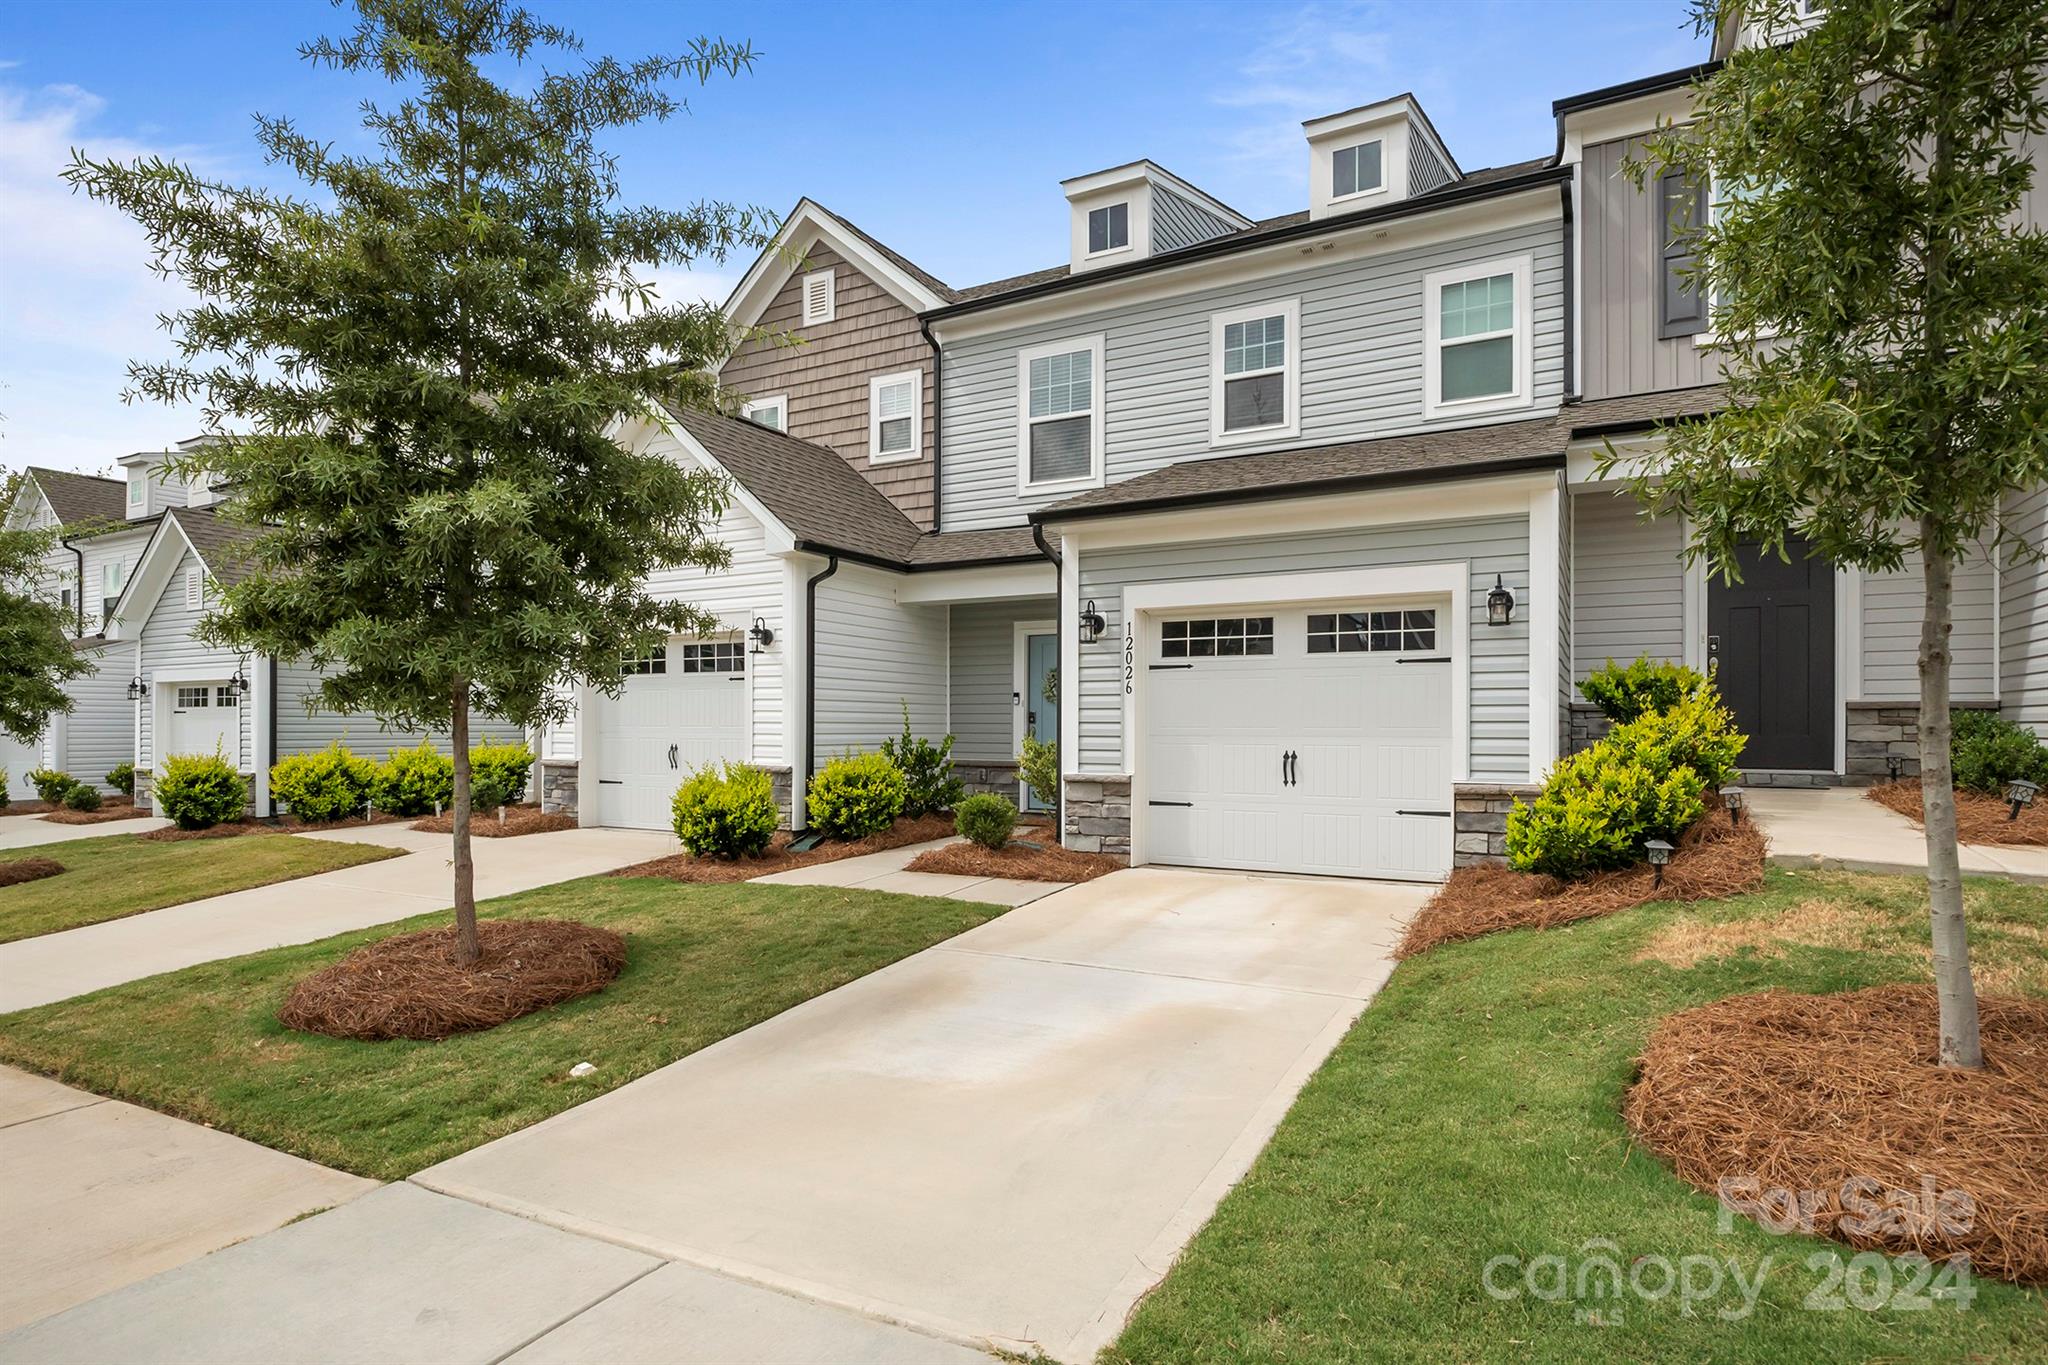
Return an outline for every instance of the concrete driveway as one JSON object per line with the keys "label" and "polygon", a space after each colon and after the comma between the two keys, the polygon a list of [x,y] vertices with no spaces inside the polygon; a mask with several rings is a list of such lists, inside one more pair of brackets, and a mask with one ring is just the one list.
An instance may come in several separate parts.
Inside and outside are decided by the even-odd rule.
{"label": "concrete driveway", "polygon": [[1399,928],[1429,889],[1342,881],[1270,878],[1146,868],[1125,872],[1061,892],[806,1004],[617,1091],[415,1176],[428,1189],[958,1342],[1044,1352],[1065,1361],[1089,1361],[1257,1155],[1293,1098],[1389,973]]}

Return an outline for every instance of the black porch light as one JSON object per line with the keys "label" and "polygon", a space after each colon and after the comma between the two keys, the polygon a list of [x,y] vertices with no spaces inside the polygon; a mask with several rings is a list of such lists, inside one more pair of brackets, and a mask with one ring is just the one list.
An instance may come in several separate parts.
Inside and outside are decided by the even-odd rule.
{"label": "black porch light", "polygon": [[146,687],[142,678],[138,675],[132,678],[127,686],[127,695],[130,701],[140,702],[146,694]]}
{"label": "black porch light", "polygon": [[773,630],[768,626],[763,617],[756,617],[747,633],[753,644],[752,654],[760,654],[772,643],[775,637]]}
{"label": "black porch light", "polygon": [[2009,804],[2008,822],[2016,821],[2023,807],[2031,805],[2039,791],[2039,784],[2025,779],[2014,779],[2008,786],[2005,794]]}
{"label": "black porch light", "polygon": [[1660,839],[1646,840],[1645,849],[1649,861],[1653,868],[1653,886],[1661,887],[1663,869],[1669,862],[1675,847],[1667,841]]}
{"label": "black porch light", "polygon": [[1511,622],[1515,599],[1513,592],[1505,586],[1501,575],[1497,572],[1495,585],[1488,591],[1486,600],[1488,626],[1505,626]]}
{"label": "black porch light", "polygon": [[1725,807],[1730,813],[1732,823],[1739,825],[1744,801],[1744,793],[1742,787],[1731,785],[1721,788],[1719,792]]}
{"label": "black porch light", "polygon": [[239,662],[237,668],[227,685],[237,697],[245,696],[249,689],[249,682]]}
{"label": "black porch light", "polygon": [[1090,599],[1079,614],[1079,639],[1082,644],[1092,644],[1099,640],[1106,627],[1106,620],[1098,611],[1095,601]]}

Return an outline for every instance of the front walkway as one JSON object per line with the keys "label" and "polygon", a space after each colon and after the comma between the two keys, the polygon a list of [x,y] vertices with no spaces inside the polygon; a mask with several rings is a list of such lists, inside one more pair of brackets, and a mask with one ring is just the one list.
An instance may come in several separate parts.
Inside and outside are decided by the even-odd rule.
{"label": "front walkway", "polygon": [[[1926,869],[1925,836],[1919,825],[1869,799],[1861,787],[1800,789],[1748,788],[1746,804],[1769,839],[1773,860],[1783,865],[1924,876]],[[1963,874],[2001,876],[2017,881],[2048,883],[2048,847],[1965,844],[1959,849]]]}
{"label": "front walkway", "polygon": [[144,833],[169,826],[170,821],[149,815],[145,812],[134,818],[83,825],[58,824],[44,820],[40,814],[0,816],[0,850],[24,849],[85,838]]}
{"label": "front walkway", "polygon": [[[391,824],[288,837],[348,840],[408,849],[408,855],[194,901],[102,923],[0,945],[0,1012],[22,1009],[205,962],[318,939],[448,907],[452,903],[451,838]],[[603,872],[674,853],[679,845],[672,834],[612,829],[576,829],[507,838],[475,839],[475,891],[478,901]]]}
{"label": "front walkway", "polygon": [[1067,888],[1068,883],[907,871],[907,864],[921,853],[960,841],[953,839],[940,839],[901,848],[806,866],[754,879],[759,884],[839,886],[903,894],[940,897],[1018,907]]}
{"label": "front walkway", "polygon": [[1074,886],[809,1002],[624,1087],[335,1211],[112,1294],[0,1340],[0,1361],[105,1358],[129,1360],[356,1359],[513,1360],[867,1360],[939,1365],[976,1359],[964,1346],[1038,1348],[1063,1361],[1090,1361],[1254,1159],[1301,1088],[1392,970],[1392,945],[1429,887],[1145,869]]}

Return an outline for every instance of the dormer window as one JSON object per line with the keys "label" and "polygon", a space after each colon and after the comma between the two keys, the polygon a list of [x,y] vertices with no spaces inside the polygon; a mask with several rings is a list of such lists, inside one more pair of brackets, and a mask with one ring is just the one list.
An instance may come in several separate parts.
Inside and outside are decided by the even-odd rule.
{"label": "dormer window", "polygon": [[1383,141],[1373,140],[1338,149],[1332,153],[1332,179],[1331,194],[1333,199],[1376,192],[1384,188],[1383,161]]}
{"label": "dormer window", "polygon": [[141,469],[133,469],[129,471],[127,487],[127,504],[131,514],[142,509],[146,502],[147,472]]}
{"label": "dormer window", "polygon": [[836,298],[835,273],[833,269],[827,268],[805,274],[802,278],[802,324],[808,326],[830,323],[834,318]]}
{"label": "dormer window", "polygon": [[1129,245],[1128,202],[1119,202],[1090,210],[1089,215],[1089,254],[1094,255],[1122,249]]}

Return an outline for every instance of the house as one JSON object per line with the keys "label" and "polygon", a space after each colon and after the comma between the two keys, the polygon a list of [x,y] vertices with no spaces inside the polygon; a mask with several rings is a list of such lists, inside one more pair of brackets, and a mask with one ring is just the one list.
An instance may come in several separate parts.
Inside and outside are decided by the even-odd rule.
{"label": "house", "polygon": [[[1753,780],[1805,784],[1868,780],[1912,759],[1919,576],[1760,561],[1733,587],[1682,561],[1683,526],[1649,519],[1596,468],[1608,449],[1654,461],[1662,427],[1723,404],[1708,309],[1686,286],[1682,245],[1664,226],[1710,210],[1707,194],[1668,182],[1641,191],[1618,168],[1659,117],[1682,117],[1698,66],[1558,100],[1555,154],[1485,170],[1463,168],[1413,96],[1400,95],[1305,123],[1306,208],[1255,221],[1150,160],[1064,181],[1069,237],[1064,265],[956,289],[822,205],[802,200],[727,304],[742,339],[719,371],[742,416],[650,412],[626,437],[733,479],[729,572],[663,575],[652,586],[709,607],[724,629],[628,661],[617,701],[592,692],[542,738],[546,799],[591,823],[661,827],[683,770],[722,758],[768,766],[793,821],[805,775],[843,748],[871,748],[901,725],[956,736],[955,759],[970,785],[1038,804],[1014,774],[1023,734],[1061,741],[1064,842],[1146,861],[1433,880],[1457,862],[1500,856],[1507,806],[1599,728],[1575,684],[1609,657],[1711,663],[1747,731]],[[2039,566],[1984,554],[1957,574],[1957,697],[2048,729],[2048,583]],[[2048,501],[2039,491],[2012,503],[2011,524],[2040,542]]]}

